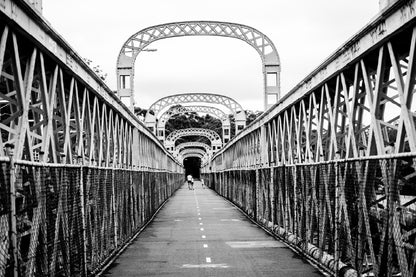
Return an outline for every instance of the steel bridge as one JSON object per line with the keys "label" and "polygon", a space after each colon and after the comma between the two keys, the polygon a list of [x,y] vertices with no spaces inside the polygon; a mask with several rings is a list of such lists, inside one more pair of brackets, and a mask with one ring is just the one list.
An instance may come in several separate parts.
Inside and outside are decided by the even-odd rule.
{"label": "steel bridge", "polygon": [[[200,170],[209,188],[229,200],[256,223],[320,269],[334,276],[415,276],[416,258],[416,107],[415,92],[416,70],[416,0],[397,0],[383,7],[380,13],[274,105],[212,155]],[[130,51],[129,68],[118,63],[119,82],[124,82],[116,96],[48,23],[30,2],[22,0],[2,0],[0,8],[0,276],[91,276],[100,273],[145,227],[169,198],[183,185],[185,167],[170,151],[174,150],[176,137],[196,133],[182,130],[169,138],[169,151],[117,96],[131,97],[131,90],[126,85],[127,76],[131,77],[134,59],[143,47],[155,40],[167,37],[190,35],[215,35],[236,37],[250,44],[262,55],[265,72],[279,76],[280,64],[273,44],[265,35],[248,26],[217,22],[182,22],[150,27],[132,36],[123,47],[120,60]],[[183,154],[187,157],[205,157],[209,150],[195,146]],[[193,129],[201,134],[222,145],[219,135]],[[266,94],[278,95],[280,79]]]}

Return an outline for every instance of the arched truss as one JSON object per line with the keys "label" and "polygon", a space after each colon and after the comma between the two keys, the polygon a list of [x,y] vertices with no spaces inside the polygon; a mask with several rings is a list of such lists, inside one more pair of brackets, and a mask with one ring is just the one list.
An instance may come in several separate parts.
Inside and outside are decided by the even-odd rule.
{"label": "arched truss", "polygon": [[229,117],[225,112],[220,109],[215,107],[205,106],[200,106],[194,105],[196,106],[174,106],[169,109],[161,115],[160,119],[157,122],[157,126],[156,133],[160,141],[164,141],[165,137],[165,127],[167,122],[169,118],[177,114],[181,114],[189,112],[205,113],[213,116],[220,119],[222,124],[222,138],[225,143],[229,141],[231,137],[231,125]]}
{"label": "arched truss", "polygon": [[264,80],[264,97],[265,109],[275,103],[268,103],[273,97],[276,103],[280,93],[280,60],[274,44],[266,35],[251,27],[234,23],[210,21],[188,21],[163,24],[149,27],[142,30],[132,35],[123,45],[118,57],[117,64],[117,93],[123,102],[129,101],[132,109],[134,105],[134,63],[139,53],[150,44],[158,40],[175,37],[190,36],[217,36],[234,38],[239,39],[247,43],[255,49],[259,54],[262,61]]}
{"label": "arched truss", "polygon": [[216,104],[221,105],[228,109],[235,115],[240,112],[244,111],[241,105],[236,101],[230,97],[224,95],[207,93],[184,93],[182,94],[171,95],[162,98],[157,101],[151,105],[145,118],[147,118],[150,111],[153,111],[156,118],[160,118],[159,114],[164,110],[169,107],[177,105],[182,105],[186,103],[205,103]]}
{"label": "arched truss", "polygon": [[229,120],[228,116],[225,112],[220,109],[215,107],[205,106],[196,105],[194,106],[175,106],[171,108],[162,114],[158,120],[158,129],[163,128],[164,128],[169,118],[177,114],[189,113],[193,112],[198,113],[202,113],[209,114],[219,119],[223,122]]}
{"label": "arched truss", "polygon": [[194,148],[200,149],[200,148],[204,149],[208,156],[211,156],[212,154],[212,150],[210,145],[200,142],[187,142],[178,145],[174,148],[173,155],[174,157],[178,157],[183,151],[188,149],[190,148]]}
{"label": "arched truss", "polygon": [[183,158],[193,155],[199,155],[197,156],[203,157],[207,155],[207,154],[204,150],[197,148],[190,148],[183,150],[181,153],[182,157],[185,157]]}
{"label": "arched truss", "polygon": [[217,150],[222,147],[222,142],[220,136],[214,131],[208,129],[198,128],[189,128],[187,129],[183,129],[177,130],[169,134],[169,135],[164,143],[166,148],[170,151],[173,151],[175,144],[176,140],[182,137],[187,136],[203,136],[207,138],[211,141],[211,146],[213,151]]}
{"label": "arched truss", "polygon": [[[188,103],[207,103],[221,105],[228,109],[234,114],[236,134],[246,127],[246,115],[241,105],[233,99],[227,96],[217,94],[203,93],[187,93],[181,94],[171,95],[160,99],[151,105],[146,115],[145,122],[146,126],[156,134],[161,141],[164,141],[165,137],[165,132],[164,125],[167,120],[157,126],[156,125],[157,118],[161,117],[164,113],[160,116],[163,111],[169,112],[168,108]],[[229,126],[223,129],[223,138],[225,142],[229,142],[231,133],[229,129],[230,123],[228,122],[223,122],[223,127],[225,123]],[[211,110],[214,111],[215,107]],[[154,112],[154,115],[150,112]]]}
{"label": "arched truss", "polygon": [[205,152],[209,153],[210,150],[211,152],[211,146],[210,146],[207,144],[200,142],[188,142],[180,144],[175,147],[175,150],[179,153],[184,150],[188,148],[201,148],[205,149]]}
{"label": "arched truss", "polygon": [[180,155],[179,162],[180,160],[183,164],[183,160],[189,157],[197,157],[201,159],[201,166],[202,166],[206,165],[209,161],[210,160],[210,156],[203,150],[198,148],[187,148],[189,149],[185,149]]}

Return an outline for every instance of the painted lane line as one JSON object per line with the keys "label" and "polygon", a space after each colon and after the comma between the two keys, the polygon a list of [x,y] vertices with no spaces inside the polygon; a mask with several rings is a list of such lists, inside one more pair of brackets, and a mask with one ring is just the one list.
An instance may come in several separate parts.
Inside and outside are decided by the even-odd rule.
{"label": "painted lane line", "polygon": [[184,220],[177,219],[173,220],[176,222],[180,222]]}
{"label": "painted lane line", "polygon": [[202,221],[201,223],[200,221],[199,225],[203,225]]}
{"label": "painted lane line", "polygon": [[201,216],[200,218],[199,216],[198,220],[202,220]]}
{"label": "painted lane line", "polygon": [[204,249],[205,248],[208,248],[208,245],[207,244],[203,244]]}
{"label": "painted lane line", "polygon": [[288,247],[286,246],[282,243],[274,240],[271,240],[267,241],[229,241],[225,243],[232,248],[284,248]]}
{"label": "painted lane line", "polygon": [[229,268],[230,266],[226,264],[194,264],[186,264],[182,265],[182,268],[214,268]]}
{"label": "painted lane line", "polygon": [[200,236],[204,239],[207,237],[204,235]]}
{"label": "painted lane line", "polygon": [[204,231],[204,228],[200,228],[201,231]]}
{"label": "painted lane line", "polygon": [[206,261],[207,263],[211,263],[211,258],[210,257],[206,257]]}
{"label": "painted lane line", "polygon": [[201,213],[198,213],[198,217],[200,214]]}

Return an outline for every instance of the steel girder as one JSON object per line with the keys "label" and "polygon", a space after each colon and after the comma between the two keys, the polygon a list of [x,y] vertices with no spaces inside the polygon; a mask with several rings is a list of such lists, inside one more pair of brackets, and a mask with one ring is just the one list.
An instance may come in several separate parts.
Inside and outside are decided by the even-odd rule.
{"label": "steel girder", "polygon": [[[259,54],[262,60],[264,80],[264,97],[265,109],[277,102],[280,95],[280,61],[279,56],[273,43],[268,37],[252,27],[234,23],[210,21],[188,21],[163,24],[149,27],[142,30],[132,35],[123,45],[118,57],[117,64],[117,94],[133,108],[134,104],[134,66],[137,55],[146,47],[153,42],[162,39],[186,36],[219,36],[239,39],[247,43],[255,49]],[[274,99],[273,103],[269,103],[271,98]]]}
{"label": "steel girder", "polygon": [[120,101],[102,81],[41,17],[35,14],[24,2],[7,0],[0,7],[2,18],[0,22],[0,114],[1,118],[0,129],[0,155],[4,157],[3,147],[8,143],[14,144],[14,159],[58,163],[80,163],[129,168],[133,166],[155,168],[170,168],[176,170],[180,168],[158,140]]}
{"label": "steel girder", "polygon": [[[292,90],[275,108],[266,112],[245,130],[236,136],[222,151],[227,160],[225,168],[246,166],[250,167],[259,164],[284,164],[316,162],[323,160],[332,160],[339,154],[339,158],[353,158],[391,153],[416,152],[416,139],[415,116],[416,109],[414,81],[415,69],[415,33],[413,29],[414,13],[402,14],[413,6],[403,5],[401,10],[391,10],[391,14],[381,16],[372,22],[344,46],[343,46],[309,76]],[[387,144],[394,143],[393,149]]]}
{"label": "steel girder", "polygon": [[[271,226],[287,239],[302,228],[307,230],[306,240],[293,236],[294,244],[299,245],[299,241],[305,242],[305,251],[312,249],[318,264],[331,260],[326,266],[335,272],[347,263],[353,267],[356,275],[369,274],[376,276],[398,272],[403,276],[415,276],[415,262],[414,192],[401,191],[406,182],[414,187],[416,143],[416,12],[416,1],[396,1],[333,54],[289,93],[272,109],[266,112],[219,151],[202,171],[211,172],[222,190],[227,182],[241,184],[235,178],[250,172],[247,184],[256,186],[254,208],[261,213],[256,219],[266,226]],[[272,214],[264,218],[262,213],[270,211],[268,206],[263,207],[263,192],[270,199]],[[325,251],[335,248],[334,256],[329,257]],[[344,244],[336,239],[346,233]],[[352,242],[350,234],[360,233]],[[325,235],[335,238],[327,241]],[[346,198],[347,193],[355,198]],[[310,233],[313,227],[316,233]]]}

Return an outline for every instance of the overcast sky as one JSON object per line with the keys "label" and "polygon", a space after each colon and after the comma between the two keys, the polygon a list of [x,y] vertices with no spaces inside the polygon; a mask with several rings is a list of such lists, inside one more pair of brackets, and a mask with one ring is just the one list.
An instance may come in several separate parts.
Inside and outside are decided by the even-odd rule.
{"label": "overcast sky", "polygon": [[[255,1],[241,0],[212,0],[208,1],[174,0],[120,0],[114,1],[92,0],[43,0],[43,15],[74,49],[80,56],[90,59],[108,75],[106,82],[111,89],[116,90],[116,67],[117,57],[124,43],[130,36],[144,28],[160,24],[180,21],[201,20],[223,21],[243,24],[255,28],[269,37],[275,45],[281,60],[281,84],[282,94],[286,93],[298,83],[340,46],[356,33],[376,16],[379,9],[377,0],[259,0]],[[160,40],[148,46],[158,51],[140,53],[136,61],[135,86],[137,107],[147,108],[158,99],[167,95],[190,92],[207,92],[227,95],[239,102],[247,110],[263,110],[263,86],[261,60],[255,49],[242,41],[236,39],[216,37],[182,37]]]}

